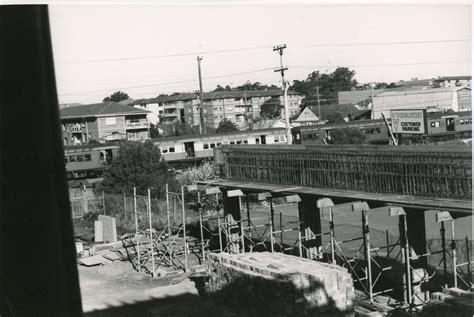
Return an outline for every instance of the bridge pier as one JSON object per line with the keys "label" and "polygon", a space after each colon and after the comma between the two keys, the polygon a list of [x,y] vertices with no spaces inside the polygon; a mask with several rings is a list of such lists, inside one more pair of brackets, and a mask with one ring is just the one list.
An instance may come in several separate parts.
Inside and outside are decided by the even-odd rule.
{"label": "bridge pier", "polygon": [[[408,233],[408,237],[410,245],[416,253],[418,255],[422,255],[427,253],[426,233],[425,216],[425,212],[424,210],[409,208],[404,208],[407,215],[406,214]],[[423,256],[417,261],[423,268],[427,268],[427,257]]]}
{"label": "bridge pier", "polygon": [[310,195],[300,195],[301,200],[298,204],[299,217],[300,223],[300,229],[303,234],[305,243],[306,253],[305,257],[312,259],[320,259],[322,256],[322,241],[321,234],[322,230],[321,225],[321,209],[317,207],[318,197]]}

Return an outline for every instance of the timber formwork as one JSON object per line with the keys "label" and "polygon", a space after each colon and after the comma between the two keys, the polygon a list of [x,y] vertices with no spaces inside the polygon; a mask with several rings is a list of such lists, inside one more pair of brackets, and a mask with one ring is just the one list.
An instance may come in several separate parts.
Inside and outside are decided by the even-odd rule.
{"label": "timber formwork", "polygon": [[221,155],[216,155],[217,163],[221,165],[225,180],[272,184],[291,185],[314,188],[345,190],[355,190],[369,193],[405,195],[424,197],[472,200],[472,150],[466,146],[435,147],[429,146],[400,146],[396,147],[380,146],[328,146],[272,145],[260,146],[246,145],[244,146],[223,146]]}

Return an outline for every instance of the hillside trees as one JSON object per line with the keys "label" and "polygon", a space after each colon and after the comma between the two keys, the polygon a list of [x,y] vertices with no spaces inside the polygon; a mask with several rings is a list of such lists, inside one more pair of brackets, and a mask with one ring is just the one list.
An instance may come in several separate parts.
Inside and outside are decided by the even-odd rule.
{"label": "hillside trees", "polygon": [[120,91],[116,91],[118,92],[115,92],[111,95],[103,99],[103,102],[118,102],[129,99],[130,98],[128,94],[124,92]]}

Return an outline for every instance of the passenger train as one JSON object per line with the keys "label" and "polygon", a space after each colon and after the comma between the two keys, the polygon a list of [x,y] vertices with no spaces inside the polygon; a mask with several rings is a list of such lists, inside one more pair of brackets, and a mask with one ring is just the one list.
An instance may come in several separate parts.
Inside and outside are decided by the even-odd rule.
{"label": "passenger train", "polygon": [[[228,144],[286,144],[286,136],[284,128],[267,129],[230,132],[200,136],[193,135],[185,136],[156,138],[151,140],[160,150],[162,157],[174,167],[179,168],[213,157],[213,149],[218,146]],[[91,144],[80,146],[70,146],[65,148],[65,160],[68,179],[83,179],[99,177],[118,154],[120,143],[107,143],[105,144]],[[331,132],[336,129],[345,128],[357,128],[367,135],[366,142],[370,144],[388,144],[390,139],[388,130],[383,120],[363,120],[332,124],[292,127],[292,143],[297,144],[331,144]],[[427,133],[424,138],[428,137],[434,140],[443,140],[461,137],[466,138],[472,137],[472,117],[471,112],[460,112],[456,113],[434,113],[428,114],[427,125]],[[415,135],[404,135],[403,139],[405,143],[417,142],[420,137]]]}
{"label": "passenger train", "polygon": [[[293,144],[331,144],[331,132],[337,129],[346,128],[356,128],[366,135],[366,143],[373,144],[388,144],[390,139],[389,131],[383,119],[377,120],[364,120],[330,124],[302,126],[296,127],[292,129]],[[450,113],[428,113],[427,118],[427,134],[423,135],[403,135],[402,142],[409,144],[428,138],[432,141],[442,141],[457,138],[468,138],[472,136],[472,116],[471,112],[454,112]]]}

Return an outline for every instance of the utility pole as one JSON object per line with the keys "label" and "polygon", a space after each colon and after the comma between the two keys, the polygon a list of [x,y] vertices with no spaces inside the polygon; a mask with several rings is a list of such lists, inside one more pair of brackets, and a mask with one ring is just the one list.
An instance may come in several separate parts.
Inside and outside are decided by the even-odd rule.
{"label": "utility pole", "polygon": [[320,105],[319,88],[319,75],[318,77],[318,82],[316,88],[317,97],[318,113],[319,117],[319,121],[320,125],[322,123],[321,120],[321,109]]}
{"label": "utility pole", "polygon": [[282,81],[282,87],[284,102],[285,119],[287,144],[291,144],[291,134],[289,122],[289,115],[287,99],[287,91],[289,87],[288,83],[285,81],[284,76],[284,71],[289,69],[287,67],[283,67],[283,64],[282,57],[284,49],[286,49],[286,44],[285,44],[273,47],[273,51],[278,51],[278,52],[280,56],[280,69],[275,70],[275,72],[279,72],[281,73]]}
{"label": "utility pole", "polygon": [[372,106],[371,104],[372,112],[371,110],[372,115],[372,119],[375,119],[374,114],[374,99],[373,90],[375,85],[373,84],[375,83],[370,83],[371,93],[371,102]]}
{"label": "utility pole", "polygon": [[201,65],[201,60],[204,58],[201,56],[197,56],[198,68],[199,84],[200,90],[199,94],[200,104],[200,119],[199,130],[199,134],[202,135],[203,133],[206,134],[206,127],[204,121],[203,101],[203,88],[202,84]]}

